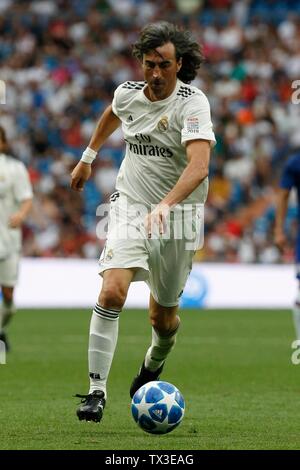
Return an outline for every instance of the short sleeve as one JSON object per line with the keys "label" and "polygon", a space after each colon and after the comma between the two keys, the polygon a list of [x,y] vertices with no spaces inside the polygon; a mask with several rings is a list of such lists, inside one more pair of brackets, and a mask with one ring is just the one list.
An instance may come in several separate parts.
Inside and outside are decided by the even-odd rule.
{"label": "short sleeve", "polygon": [[17,162],[14,171],[14,182],[13,184],[14,194],[17,201],[20,202],[27,199],[31,199],[33,197],[33,193],[31,184],[28,173],[25,166],[22,162]]}
{"label": "short sleeve", "polygon": [[181,142],[183,145],[190,140],[203,139],[211,141],[211,146],[215,145],[216,141],[211,120],[210,107],[209,103],[205,95],[202,93],[195,95],[185,103],[181,117],[182,121]]}
{"label": "short sleeve", "polygon": [[123,85],[121,85],[115,90],[113,99],[112,104],[112,110],[115,115],[119,117],[120,117],[119,114],[118,106],[119,102],[118,98],[121,91],[121,86]]}

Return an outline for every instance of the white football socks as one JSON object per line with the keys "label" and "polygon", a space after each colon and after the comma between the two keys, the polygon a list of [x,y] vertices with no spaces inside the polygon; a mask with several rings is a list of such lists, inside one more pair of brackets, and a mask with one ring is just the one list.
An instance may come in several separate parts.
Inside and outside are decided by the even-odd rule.
{"label": "white football socks", "polygon": [[180,324],[180,320],[178,316],[178,323],[177,327],[168,334],[163,336],[159,334],[157,330],[152,327],[152,341],[151,345],[146,354],[145,359],[145,366],[147,370],[156,371],[165,362],[166,358],[175,345],[177,332]]}
{"label": "white football socks", "polygon": [[101,307],[99,304],[96,304],[92,315],[90,326],[89,346],[88,351],[90,384],[89,394],[96,390],[102,390],[105,394],[106,398],[106,384],[116,346],[118,337],[118,323],[120,311],[114,309]]}

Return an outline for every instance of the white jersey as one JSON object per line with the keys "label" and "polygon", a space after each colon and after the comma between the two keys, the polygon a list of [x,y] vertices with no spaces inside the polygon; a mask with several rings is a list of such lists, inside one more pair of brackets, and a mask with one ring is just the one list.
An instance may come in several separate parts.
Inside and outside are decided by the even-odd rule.
{"label": "white jersey", "polygon": [[21,250],[21,229],[13,229],[9,228],[9,220],[11,215],[18,211],[20,204],[23,200],[30,199],[33,197],[32,188],[27,171],[23,163],[14,159],[14,158],[4,154],[0,154],[0,260],[6,258],[13,253]]}
{"label": "white jersey", "polygon": [[[208,139],[213,146],[215,141],[210,114],[210,106],[204,93],[194,86],[188,85],[177,79],[175,89],[169,97],[163,100],[152,102],[145,95],[144,91],[147,85],[143,82],[125,82],[116,89],[112,105],[112,109],[122,122],[122,128],[126,144],[126,153],[118,174],[116,185],[116,189],[134,201],[148,205],[157,204],[166,196],[175,185],[187,165],[186,148],[186,141],[198,139]],[[206,200],[208,189],[208,177],[181,203],[203,204]]]}

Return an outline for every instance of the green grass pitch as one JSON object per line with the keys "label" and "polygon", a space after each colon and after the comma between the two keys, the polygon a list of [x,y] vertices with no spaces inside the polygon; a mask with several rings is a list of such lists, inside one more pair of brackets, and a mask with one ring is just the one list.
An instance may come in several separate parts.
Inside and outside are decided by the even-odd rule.
{"label": "green grass pitch", "polygon": [[0,449],[59,449],[150,450],[253,449],[300,449],[299,417],[300,366],[293,365],[291,361],[293,334],[292,320],[289,311],[259,311],[181,310],[182,324],[176,347],[169,357],[162,379],[173,383],[180,389],[186,400],[186,413],[183,422],[173,433],[163,436],[155,436],[145,433],[137,427],[131,416],[128,390],[133,376],[135,375],[150,341],[150,330],[146,310],[124,310],[121,315],[119,340],[108,384],[109,398],[101,424],[79,422],[74,414],[79,400],[72,397],[76,393],[87,393],[87,346],[90,312],[82,310],[19,311],[10,328],[11,352],[8,356],[6,365],[0,365]]}

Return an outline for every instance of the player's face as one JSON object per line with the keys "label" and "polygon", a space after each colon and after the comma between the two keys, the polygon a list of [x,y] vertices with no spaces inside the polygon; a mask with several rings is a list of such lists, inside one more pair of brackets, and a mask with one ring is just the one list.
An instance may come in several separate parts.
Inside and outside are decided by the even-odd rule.
{"label": "player's face", "polygon": [[143,61],[142,65],[145,79],[148,85],[148,88],[145,93],[153,101],[161,100],[167,98],[173,91],[175,87],[177,78],[177,74],[181,67],[181,59],[176,60],[175,47],[171,42],[169,42],[143,55]]}

